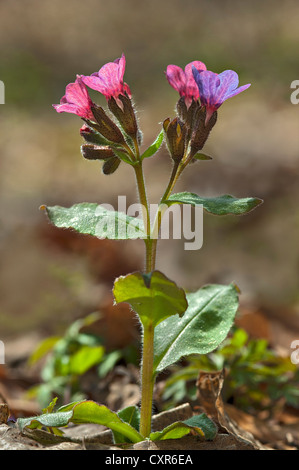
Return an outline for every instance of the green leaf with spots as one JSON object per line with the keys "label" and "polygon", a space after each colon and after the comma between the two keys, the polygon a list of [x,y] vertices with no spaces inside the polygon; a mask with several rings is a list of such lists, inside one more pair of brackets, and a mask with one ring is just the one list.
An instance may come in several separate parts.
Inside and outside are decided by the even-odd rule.
{"label": "green leaf with spots", "polygon": [[42,206],[41,208],[45,210],[50,220],[56,227],[63,228],[71,228],[82,234],[88,234],[102,239],[103,238],[117,240],[145,238],[146,236],[144,232],[142,219],[131,217],[121,212],[117,212],[108,210],[102,206],[95,203],[79,203],[67,208],[59,206]]}
{"label": "green leaf with spots", "polygon": [[154,373],[156,374],[178,361],[183,357],[193,354],[205,354],[214,350],[226,337],[233,323],[238,307],[238,294],[235,285],[232,284],[228,286],[220,285],[209,285],[205,286],[194,293],[187,294],[188,307],[181,319],[176,315],[166,319],[155,328],[155,344]]}
{"label": "green leaf with spots", "polygon": [[248,213],[263,202],[261,199],[251,197],[245,198],[239,198],[229,195],[224,195],[217,197],[202,197],[193,193],[185,192],[173,194],[166,200],[161,202],[168,205],[175,204],[189,204],[194,206],[203,205],[203,208],[208,212],[215,215],[240,215]]}
{"label": "green leaf with spots", "polygon": [[139,442],[143,440],[143,438],[135,428],[121,419],[116,413],[110,410],[105,405],[100,405],[92,401],[87,400],[87,401],[71,403],[60,408],[54,413],[48,413],[38,416],[18,419],[18,426],[22,432],[25,428],[34,429],[44,426],[50,428],[61,427],[65,427],[71,422],[76,424],[89,423],[99,424],[105,426],[118,433],[124,436],[131,442]]}

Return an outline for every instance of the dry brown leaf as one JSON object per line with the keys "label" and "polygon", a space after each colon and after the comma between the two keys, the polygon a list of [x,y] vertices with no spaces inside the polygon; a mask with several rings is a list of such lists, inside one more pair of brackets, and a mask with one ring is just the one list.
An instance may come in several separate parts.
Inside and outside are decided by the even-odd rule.
{"label": "dry brown leaf", "polygon": [[251,445],[253,449],[258,450],[264,449],[263,448],[262,444],[256,440],[252,434],[238,426],[236,422],[232,420],[226,412],[221,395],[224,379],[224,371],[210,372],[204,372],[200,371],[196,384],[197,388],[197,395],[201,406],[207,415],[218,425],[220,431],[232,435],[241,443]]}

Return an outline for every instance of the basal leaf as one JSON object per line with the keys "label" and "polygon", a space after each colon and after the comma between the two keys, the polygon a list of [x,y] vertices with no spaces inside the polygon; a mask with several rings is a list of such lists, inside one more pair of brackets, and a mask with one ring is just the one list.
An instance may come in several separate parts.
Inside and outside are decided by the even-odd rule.
{"label": "basal leaf", "polygon": [[154,373],[160,372],[183,357],[192,354],[205,354],[214,350],[226,337],[233,323],[238,307],[238,295],[235,286],[232,284],[228,286],[218,285],[208,285],[200,289],[194,293],[187,294],[188,307],[181,319],[176,315],[166,319],[155,328],[155,346]]}
{"label": "basal leaf", "polygon": [[[118,416],[126,423],[130,424],[134,429],[139,430],[140,420],[140,409],[136,406],[129,406],[117,412]],[[114,431],[113,434],[114,438],[114,442],[116,443],[130,442],[127,438],[118,432]]]}
{"label": "basal leaf", "polygon": [[45,209],[50,220],[56,227],[65,228],[71,228],[83,234],[88,234],[100,238],[104,238],[116,240],[131,239],[145,238],[142,220],[140,219],[128,216],[125,213],[108,210],[102,206],[95,203],[79,203],[67,208],[59,206],[43,206],[40,208]]}
{"label": "basal leaf", "polygon": [[162,129],[161,131],[155,140],[143,153],[140,158],[143,160],[144,158],[148,158],[155,154],[159,149],[163,141],[164,133]]}
{"label": "basal leaf", "polygon": [[70,422],[73,413],[71,409],[70,411],[63,412],[47,413],[34,417],[23,418],[19,418],[17,422],[20,429],[22,431],[27,427],[31,429],[41,428],[42,426],[49,427],[65,427]]}
{"label": "basal leaf", "polygon": [[130,304],[135,312],[139,315],[141,321],[144,325],[148,322],[155,326],[170,316],[177,314],[182,315],[188,306],[184,290],[180,288],[172,281],[168,279],[165,275],[158,271],[155,271],[147,275],[138,272],[119,277],[114,284],[113,292],[116,303],[126,302]]}
{"label": "basal leaf", "polygon": [[203,207],[206,211],[215,215],[226,215],[230,214],[235,215],[240,215],[245,214],[252,210],[264,201],[260,199],[251,197],[245,198],[239,198],[229,195],[224,195],[217,197],[202,197],[193,193],[185,192],[181,193],[173,194],[168,198],[169,199],[161,202],[169,205],[177,203],[182,204],[189,204],[194,206],[199,205],[203,205]]}
{"label": "basal leaf", "polygon": [[217,433],[217,428],[214,422],[210,419],[204,413],[202,414],[193,416],[187,420],[180,422],[176,422],[168,426],[161,431],[154,432],[150,434],[150,440],[155,441],[159,440],[172,439],[177,439],[189,434],[195,435],[199,437],[204,440],[213,440]]}
{"label": "basal leaf", "polygon": [[48,413],[34,417],[18,419],[18,426],[22,432],[26,427],[33,429],[38,427],[45,426],[50,428],[55,427],[62,427],[66,426],[71,422],[76,424],[89,423],[100,424],[109,428],[113,431],[115,431],[126,437],[131,442],[138,442],[143,440],[143,438],[136,429],[129,424],[125,422],[114,412],[110,410],[104,405],[100,405],[92,401],[86,401],[73,403],[62,407],[55,413]]}

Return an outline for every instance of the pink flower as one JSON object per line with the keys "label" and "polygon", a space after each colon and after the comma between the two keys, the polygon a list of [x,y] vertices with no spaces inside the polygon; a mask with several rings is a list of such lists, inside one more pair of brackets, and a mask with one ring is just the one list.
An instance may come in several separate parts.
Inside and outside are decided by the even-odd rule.
{"label": "pink flower", "polygon": [[97,72],[89,76],[82,76],[83,82],[89,87],[99,92],[105,96],[108,101],[112,97],[115,99],[121,108],[123,107],[122,102],[118,99],[119,95],[123,95],[127,94],[131,99],[131,92],[129,87],[123,80],[125,69],[126,62],[124,54],[122,54],[121,58],[116,59],[114,62],[110,62],[106,64]]}
{"label": "pink flower", "polygon": [[206,70],[205,64],[199,61],[194,61],[188,64],[187,64],[184,70],[178,66],[174,65],[168,65],[166,72],[166,77],[170,85],[184,98],[187,108],[192,104],[192,100],[197,101],[199,97],[199,91],[193,76],[192,71],[193,66],[199,73]]}
{"label": "pink flower", "polygon": [[54,104],[53,106],[58,113],[65,112],[72,113],[86,119],[94,120],[93,114],[91,108],[94,104],[88,94],[86,87],[83,82],[81,76],[77,75],[76,81],[67,85],[66,88],[65,95],[61,99],[59,104]]}
{"label": "pink flower", "polygon": [[222,104],[226,100],[240,93],[250,87],[250,83],[238,88],[239,81],[238,74],[231,70],[227,70],[219,74],[208,71],[199,72],[194,66],[192,69],[194,78],[198,87],[201,104],[206,107],[206,119],[205,123],[206,125],[212,115]]}

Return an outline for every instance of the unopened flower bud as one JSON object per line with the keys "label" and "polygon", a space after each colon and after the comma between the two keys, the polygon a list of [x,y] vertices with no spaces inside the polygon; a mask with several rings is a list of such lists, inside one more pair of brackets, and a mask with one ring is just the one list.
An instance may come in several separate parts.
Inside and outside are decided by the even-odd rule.
{"label": "unopened flower bud", "polygon": [[180,118],[174,118],[171,122],[169,118],[163,122],[163,128],[166,134],[166,140],[167,144],[171,157],[175,161],[179,161],[183,158],[185,150],[185,146],[186,128],[183,122],[178,119]]}
{"label": "unopened flower bud", "polygon": [[176,107],[177,113],[180,119],[185,122],[187,117],[187,108],[184,97],[181,97],[178,101],[176,105]]}
{"label": "unopened flower bud", "polygon": [[177,112],[179,117],[185,124],[188,129],[188,137],[190,137],[192,130],[196,125],[200,108],[199,102],[193,100],[188,108],[187,107],[184,99],[180,97],[180,99],[177,103]]}
{"label": "unopened flower bud", "polygon": [[80,128],[80,133],[81,137],[83,137],[85,141],[91,144],[99,145],[100,146],[105,145],[109,145],[110,142],[101,135],[101,134],[85,124]]}
{"label": "unopened flower bud", "polygon": [[202,149],[209,136],[210,132],[216,123],[217,119],[217,111],[214,112],[208,122],[205,125],[206,117],[206,109],[203,107],[199,110],[197,122],[192,134],[190,149],[191,147],[191,154],[195,155],[198,151]]}
{"label": "unopened flower bud", "polygon": [[90,144],[85,144],[81,146],[81,152],[83,157],[89,160],[104,160],[109,159],[115,156],[113,151],[110,147],[104,146],[97,146]]}
{"label": "unopened flower bud", "polygon": [[138,127],[135,112],[131,100],[128,96],[120,94],[118,98],[122,105],[121,107],[116,100],[112,96],[108,101],[108,106],[111,112],[112,112],[119,122],[126,134],[133,138],[136,138],[138,130]]}
{"label": "unopened flower bud", "polygon": [[110,159],[106,160],[104,164],[103,163],[102,171],[105,175],[109,175],[115,172],[120,164],[121,162],[121,161],[118,157],[114,157],[112,158],[108,158]]}
{"label": "unopened flower bud", "polygon": [[90,125],[96,129],[103,137],[112,142],[116,143],[121,144],[125,142],[124,138],[120,130],[114,122],[107,115],[102,107],[96,105],[92,107],[92,111],[96,122],[96,124],[90,123]]}
{"label": "unopened flower bud", "polygon": [[171,121],[170,118],[168,118],[164,120],[163,125],[164,132],[167,133],[167,130]]}

